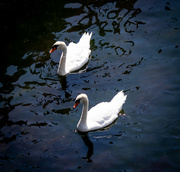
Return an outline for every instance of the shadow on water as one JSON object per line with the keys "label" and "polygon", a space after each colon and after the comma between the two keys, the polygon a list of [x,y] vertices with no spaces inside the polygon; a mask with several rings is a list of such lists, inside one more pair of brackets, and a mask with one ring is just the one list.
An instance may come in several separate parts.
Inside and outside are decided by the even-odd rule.
{"label": "shadow on water", "polygon": [[91,158],[92,154],[93,156],[94,150],[93,144],[89,138],[88,133],[84,133],[78,132],[78,133],[81,137],[84,143],[88,148],[88,149],[87,153],[85,157],[82,157],[82,159],[87,159],[87,162],[92,162]]}
{"label": "shadow on water", "polygon": [[[94,149],[93,142],[89,139],[89,135],[88,134],[89,132],[85,132],[81,132],[77,130],[74,131],[77,132],[81,137],[84,143],[88,148],[88,149],[87,153],[85,157],[82,157],[82,159],[87,159],[87,162],[92,162],[92,159],[91,158],[94,153]],[[106,130],[106,132],[114,125],[117,120],[117,118],[114,122],[107,126],[103,128],[96,130],[90,132],[90,133],[103,132],[105,132]],[[99,138],[104,138],[108,137],[106,138],[111,137],[122,136],[122,134],[116,134],[118,135],[111,135],[105,136],[107,135],[99,136],[97,137]],[[121,117],[121,114],[124,118],[125,117],[125,113],[123,109],[122,109],[119,114]],[[119,132],[121,133],[123,131]],[[110,143],[112,143],[111,141]]]}

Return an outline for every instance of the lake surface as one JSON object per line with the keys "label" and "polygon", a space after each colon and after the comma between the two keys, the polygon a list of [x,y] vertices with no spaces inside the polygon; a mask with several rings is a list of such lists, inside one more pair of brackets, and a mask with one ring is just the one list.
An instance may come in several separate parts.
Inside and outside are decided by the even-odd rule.
{"label": "lake surface", "polygon": [[[35,15],[28,16],[15,25],[15,31],[10,42],[6,43],[6,61],[1,62],[0,91],[0,171],[116,171],[130,172],[135,171],[178,171],[180,167],[180,118],[179,114],[180,106],[180,55],[180,4],[178,0],[166,1],[158,1],[152,0],[144,1],[140,0],[128,1],[110,1],[106,1],[78,2],[70,1],[64,2],[52,1],[41,7],[46,9]],[[123,114],[109,128],[103,131],[91,132],[87,134],[80,134],[75,131],[82,109],[82,104],[75,109],[72,108],[76,97],[80,92],[88,95],[91,107],[102,101],[110,101],[115,94],[121,90],[128,96],[123,108]],[[55,41],[60,40],[67,42],[78,42],[83,33],[93,31],[91,42],[91,56],[86,70],[81,73],[69,74],[64,78],[56,74],[61,51],[59,50],[49,55],[49,50]]]}

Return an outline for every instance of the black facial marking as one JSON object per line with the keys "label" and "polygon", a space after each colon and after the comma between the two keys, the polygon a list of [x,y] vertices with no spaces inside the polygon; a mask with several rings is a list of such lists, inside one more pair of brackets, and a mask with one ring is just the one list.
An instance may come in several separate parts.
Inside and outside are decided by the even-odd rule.
{"label": "black facial marking", "polygon": [[53,45],[52,48],[55,49],[53,48],[57,49],[58,45]]}
{"label": "black facial marking", "polygon": [[74,102],[76,103],[80,103],[80,100],[82,99],[78,99]]}

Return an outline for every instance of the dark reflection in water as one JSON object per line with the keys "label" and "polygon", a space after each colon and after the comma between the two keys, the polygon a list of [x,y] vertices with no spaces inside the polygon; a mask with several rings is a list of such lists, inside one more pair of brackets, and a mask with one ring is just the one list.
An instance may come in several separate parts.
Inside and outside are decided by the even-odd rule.
{"label": "dark reflection in water", "polygon": [[[125,0],[121,1],[113,0],[71,1],[54,1],[30,1],[1,2],[2,24],[4,31],[0,68],[0,171],[29,171],[33,170],[50,171],[75,171],[80,169],[90,171],[138,171],[159,171],[179,170],[179,130],[179,102],[180,96],[179,85],[180,81],[179,66],[180,43],[178,37],[180,29],[179,17],[180,19],[180,3],[175,0],[171,2],[157,1]],[[126,113],[125,117],[120,116],[110,129],[103,131],[103,136],[98,132],[78,137],[73,132],[80,116],[80,109],[72,110],[74,100],[79,93],[86,93],[89,97],[91,107],[102,101],[109,101],[119,90],[124,90],[128,97],[123,107]],[[84,31],[93,32],[91,43],[91,58],[84,71],[67,75],[66,77],[58,77],[57,71],[61,50],[49,55],[49,50],[52,44],[58,40],[69,42],[77,42]],[[89,148],[85,157],[90,162],[93,156],[93,163],[87,163],[81,158],[82,146]]]}
{"label": "dark reflection in water", "polygon": [[[75,130],[81,137],[84,143],[88,148],[88,149],[87,153],[85,157],[82,157],[82,159],[87,159],[87,162],[92,162],[91,157],[94,153],[94,147],[92,142],[89,138],[88,132],[80,132],[77,130]],[[113,122],[113,123],[106,127],[98,130],[96,130],[92,132],[89,133],[93,133],[107,131],[111,128],[109,127],[112,127],[115,123],[116,121]],[[101,136],[98,137],[100,138],[106,138],[116,136],[122,136],[122,132],[118,132],[121,134],[113,135],[105,136],[107,135]],[[125,115],[124,110],[121,110],[120,114],[121,112],[123,115],[124,116]],[[113,144],[113,142],[108,142],[111,144]]]}
{"label": "dark reflection in water", "polygon": [[84,159],[87,159],[87,162],[92,162],[91,157],[92,156],[94,152],[92,151],[94,151],[93,144],[89,138],[88,133],[84,133],[78,132],[78,133],[81,137],[84,143],[88,148],[88,149],[87,153],[85,157],[81,157]]}

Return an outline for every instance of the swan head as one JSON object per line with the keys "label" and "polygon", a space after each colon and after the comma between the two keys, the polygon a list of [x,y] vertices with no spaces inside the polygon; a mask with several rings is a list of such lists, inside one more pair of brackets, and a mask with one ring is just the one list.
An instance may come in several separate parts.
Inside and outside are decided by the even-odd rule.
{"label": "swan head", "polygon": [[58,49],[62,49],[62,50],[66,49],[66,45],[65,42],[61,41],[56,41],[58,42],[55,42],[49,52],[50,53],[51,53]]}
{"label": "swan head", "polygon": [[88,98],[86,94],[82,94],[78,95],[75,101],[75,103],[73,107],[74,108],[75,108],[81,103],[83,103],[88,102]]}

